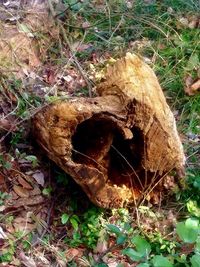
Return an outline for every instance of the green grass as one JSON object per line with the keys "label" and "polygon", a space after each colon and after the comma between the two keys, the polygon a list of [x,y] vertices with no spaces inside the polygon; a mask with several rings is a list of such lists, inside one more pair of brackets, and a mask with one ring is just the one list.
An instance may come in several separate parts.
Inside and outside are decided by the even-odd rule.
{"label": "green grass", "polygon": [[[150,59],[150,64],[156,73],[172,110],[176,113],[177,123],[179,132],[187,136],[200,134],[200,95],[188,96],[184,93],[185,79],[189,74],[193,79],[198,79],[198,68],[200,68],[200,42],[199,38],[200,32],[198,28],[191,29],[182,25],[179,20],[184,17],[190,17],[199,13],[200,9],[200,5],[199,1],[172,1],[150,1],[150,3],[143,1],[135,1],[131,8],[127,7],[125,1],[107,1],[106,4],[97,11],[97,7],[88,1],[71,7],[70,11],[64,22],[66,30],[69,34],[71,42],[84,40],[84,43],[90,43],[91,47],[86,51],[76,53],[77,57],[86,69],[92,52],[103,58],[106,52],[112,57],[117,58],[124,55],[128,51],[135,53]],[[196,200],[199,204],[199,190],[198,183],[200,170],[198,166],[199,152],[200,145],[196,143],[192,145],[186,138],[184,144],[186,154],[188,158],[187,163],[188,168],[187,175],[187,185],[184,192],[178,191],[177,198],[181,195],[179,199],[184,210],[186,211],[186,203],[190,200]],[[185,261],[174,266],[187,266]],[[84,30],[83,22],[87,22],[89,27]],[[170,246],[170,242],[166,242],[167,246]],[[101,61],[98,65],[102,66]]]}
{"label": "green grass", "polygon": [[[179,20],[183,17],[195,15],[200,11],[200,2],[196,0],[176,0],[154,1],[134,1],[133,7],[128,7],[125,1],[105,1],[103,6],[99,5],[93,1],[78,1],[64,1],[69,8],[59,16],[62,21],[71,44],[77,41],[92,45],[84,51],[74,51],[78,60],[86,72],[90,73],[90,64],[94,65],[96,69],[103,69],[107,63],[107,57],[118,58],[124,55],[127,51],[135,53],[149,59],[149,63],[156,73],[170,106],[176,115],[179,132],[184,135],[184,145],[187,158],[186,183],[185,189],[177,191],[177,202],[173,197],[171,201],[175,207],[177,218],[183,214],[184,218],[193,217],[200,220],[200,181],[199,154],[200,144],[195,140],[200,134],[200,93],[193,96],[187,96],[184,91],[186,75],[191,75],[194,79],[198,79],[198,70],[200,66],[200,29],[192,29],[182,26]],[[151,253],[140,255],[142,262],[150,265],[141,265],[141,267],[154,266],[162,266],[154,263],[164,260],[155,256],[161,254],[174,262],[174,266],[180,267],[185,266],[200,267],[190,262],[195,251],[198,255],[199,249],[194,250],[188,255],[179,253],[184,240],[177,240],[175,235],[164,236],[159,229],[155,229],[151,226],[149,231],[141,227],[146,217],[153,225],[159,220],[168,217],[162,210],[169,209],[168,205],[161,206],[161,210],[146,202],[144,207],[139,208],[140,226],[134,221],[131,211],[123,209],[111,212],[103,211],[95,207],[80,197],[80,191],[68,181],[68,176],[61,171],[57,172],[53,169],[53,176],[57,181],[54,188],[48,186],[44,192],[48,193],[48,199],[60,197],[61,203],[57,201],[56,213],[52,228],[55,232],[45,235],[41,244],[42,249],[48,254],[51,246],[56,246],[59,239],[56,234],[56,227],[66,232],[61,246],[75,247],[85,246],[88,250],[83,261],[89,262],[88,266],[108,266],[100,262],[96,265],[93,255],[89,254],[96,246],[100,234],[103,240],[114,239],[114,245],[120,245],[116,242],[123,242],[119,244],[125,249],[130,248],[138,250],[136,244],[131,240],[138,234],[145,238],[149,234],[148,241],[151,245]],[[9,91],[16,95],[17,105],[14,115],[22,121],[28,119],[34,110],[46,101],[33,93],[27,93],[21,80],[14,79],[6,82]],[[64,57],[60,57],[61,53],[60,48],[66,49],[66,45],[62,39],[62,47],[57,42],[49,48],[47,61],[61,69],[69,61]],[[18,131],[11,134],[11,146],[10,153],[15,151],[17,144],[23,140],[26,129],[19,125]],[[17,249],[11,241],[9,248],[0,255],[0,262],[10,262]],[[31,235],[22,240],[22,246],[31,251]],[[124,250],[124,255],[135,258],[133,250]],[[93,62],[90,54],[94,54],[100,59],[98,63]],[[180,232],[183,239],[186,226],[182,224]],[[1,205],[5,201],[5,197],[1,194],[0,199]],[[69,266],[79,266],[72,260]],[[110,226],[110,232],[106,225],[114,224],[117,228]],[[83,27],[86,21],[89,28]],[[63,254],[60,247],[57,253]],[[195,239],[195,247],[199,241]],[[86,95],[85,86],[82,90]]]}
{"label": "green grass", "polygon": [[[149,4],[142,1],[134,1],[132,8],[128,8],[124,1],[108,1],[106,5],[97,12],[95,5],[85,1],[74,9],[74,5],[66,22],[66,29],[69,33],[72,42],[79,40],[84,36],[84,43],[89,43],[93,46],[83,53],[76,54],[81,61],[87,60],[92,52],[101,55],[107,53],[116,58],[124,54],[127,50],[141,55],[153,59],[152,65],[167,96],[170,97],[170,103],[173,108],[180,110],[182,117],[182,125],[186,120],[190,121],[188,131],[199,131],[198,126],[199,122],[199,96],[187,97],[184,92],[184,82],[185,78],[189,73],[193,78],[197,78],[197,69],[200,65],[200,52],[199,29],[191,29],[180,24],[179,19],[185,16],[191,16],[198,13],[200,9],[198,1],[179,1],[153,1]],[[145,44],[138,47],[131,47],[131,43],[136,41],[142,42]],[[91,25],[88,29],[84,29],[82,25],[85,20]],[[78,16],[83,18],[77,20]],[[76,31],[80,32],[79,36]]]}

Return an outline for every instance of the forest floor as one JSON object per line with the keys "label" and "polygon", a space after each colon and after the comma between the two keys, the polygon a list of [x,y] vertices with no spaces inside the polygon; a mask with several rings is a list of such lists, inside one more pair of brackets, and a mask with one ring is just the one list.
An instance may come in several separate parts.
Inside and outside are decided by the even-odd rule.
{"label": "forest floor", "polygon": [[[87,1],[76,0],[50,1],[0,1],[0,8],[0,266],[25,266],[30,267],[41,266],[130,267],[136,266],[141,267],[200,266],[200,93],[200,2],[196,0],[146,0],[124,1],[120,0],[106,1],[101,0]],[[39,109],[61,98],[69,98],[73,96],[95,96],[95,85],[102,79],[106,67],[128,52],[139,54],[154,69],[169,104],[174,114],[186,157],[186,175],[181,188],[174,184],[174,190],[166,195],[161,195],[157,203],[152,204],[147,201],[139,207],[104,210],[93,205],[75,182],[44,155],[31,136],[31,119]],[[137,209],[137,219],[134,213]]]}

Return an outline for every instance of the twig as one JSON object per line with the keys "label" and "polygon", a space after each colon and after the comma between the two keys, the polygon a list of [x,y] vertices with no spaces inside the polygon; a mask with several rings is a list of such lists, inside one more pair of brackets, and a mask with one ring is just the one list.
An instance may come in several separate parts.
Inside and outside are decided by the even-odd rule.
{"label": "twig", "polygon": [[80,0],[76,1],[75,3],[69,4],[68,2],[68,5],[64,10],[59,13],[56,14],[55,17],[56,18],[62,15],[69,9],[73,6],[81,2]]}
{"label": "twig", "polygon": [[92,88],[91,84],[86,76],[84,71],[76,57],[74,53],[70,43],[67,36],[64,28],[62,24],[59,20],[60,19],[56,18],[56,14],[53,7],[51,0],[48,0],[49,7],[52,15],[55,19],[55,20],[61,31],[63,38],[67,45],[69,49],[74,62],[74,63],[78,69],[81,75],[87,84],[89,92],[89,96],[92,97]]}
{"label": "twig", "polygon": [[122,154],[115,146],[111,145],[111,146],[124,160],[131,169],[137,178],[139,183],[140,183],[141,188],[143,188],[143,186],[138,175],[131,164],[129,162]]}
{"label": "twig", "polygon": [[53,199],[48,209],[47,219],[46,224],[47,222],[47,227],[45,226],[43,231],[42,233],[32,245],[32,247],[36,246],[36,245],[40,244],[40,243],[48,230],[50,222],[50,218],[51,214],[54,204],[54,200]]}
{"label": "twig", "polygon": [[87,84],[89,91],[89,96],[92,97],[92,88],[91,84],[86,77],[86,76],[83,69],[77,59],[75,55],[76,54],[74,54],[69,41],[65,32],[65,30],[62,24],[59,21],[59,26],[61,29],[64,40],[67,44],[69,48],[70,52],[75,64],[77,67],[81,75]]}
{"label": "twig", "polygon": [[123,22],[123,15],[122,15],[120,20],[118,24],[110,36],[108,41],[110,41],[114,35],[115,33],[120,27]]}
{"label": "twig", "polygon": [[96,264],[101,263],[102,260],[104,256],[113,250],[120,247],[122,245],[116,244],[113,245],[106,250],[106,251],[101,253],[98,258],[96,262],[95,261]]}
{"label": "twig", "polygon": [[[16,118],[16,119],[13,123],[12,127],[9,130],[5,135],[1,137],[0,141],[0,145],[8,135],[14,131],[14,129],[25,121],[26,121],[32,118],[33,117],[44,108],[52,104],[52,103],[57,101],[58,99],[56,99],[49,103],[45,104],[44,104],[40,107],[39,108],[35,108],[35,111],[34,111],[29,115],[25,118],[20,120],[20,118]],[[63,97],[60,97],[59,99],[63,99]],[[69,96],[68,98],[70,98]]]}

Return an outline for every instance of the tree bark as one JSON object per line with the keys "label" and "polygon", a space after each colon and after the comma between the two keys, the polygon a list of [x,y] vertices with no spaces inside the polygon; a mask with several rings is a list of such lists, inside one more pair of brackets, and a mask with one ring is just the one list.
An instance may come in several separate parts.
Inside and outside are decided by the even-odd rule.
{"label": "tree bark", "polygon": [[165,98],[157,79],[151,68],[141,60],[138,56],[128,53],[125,58],[120,59],[113,65],[108,68],[105,80],[97,86],[98,97],[90,98],[75,98],[64,101],[59,101],[41,110],[33,119],[33,131],[38,142],[47,153],[49,157],[66,172],[70,174],[86,193],[91,201],[100,207],[115,208],[134,203],[142,197],[151,197],[156,190],[160,190],[164,177],[173,170],[181,171],[184,167],[185,159],[181,142],[177,132],[174,116],[166,102]]}

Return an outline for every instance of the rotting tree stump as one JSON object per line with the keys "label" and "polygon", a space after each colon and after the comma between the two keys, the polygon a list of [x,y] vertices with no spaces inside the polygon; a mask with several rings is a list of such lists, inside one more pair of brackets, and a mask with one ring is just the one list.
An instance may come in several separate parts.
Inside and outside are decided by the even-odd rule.
{"label": "rotting tree stump", "polygon": [[108,208],[121,207],[128,203],[133,203],[141,197],[151,195],[157,185],[162,185],[163,177],[173,170],[180,171],[184,168],[185,159],[182,146],[177,131],[174,117],[169,107],[153,70],[136,55],[128,53],[125,58],[120,59],[113,65],[108,68],[105,80],[97,88],[98,97],[90,98],[76,98],[60,101],[43,108],[33,119],[33,130],[37,141],[47,153],[48,157],[52,160],[66,172],[71,175],[78,184],[83,188],[90,200],[98,206]]}

